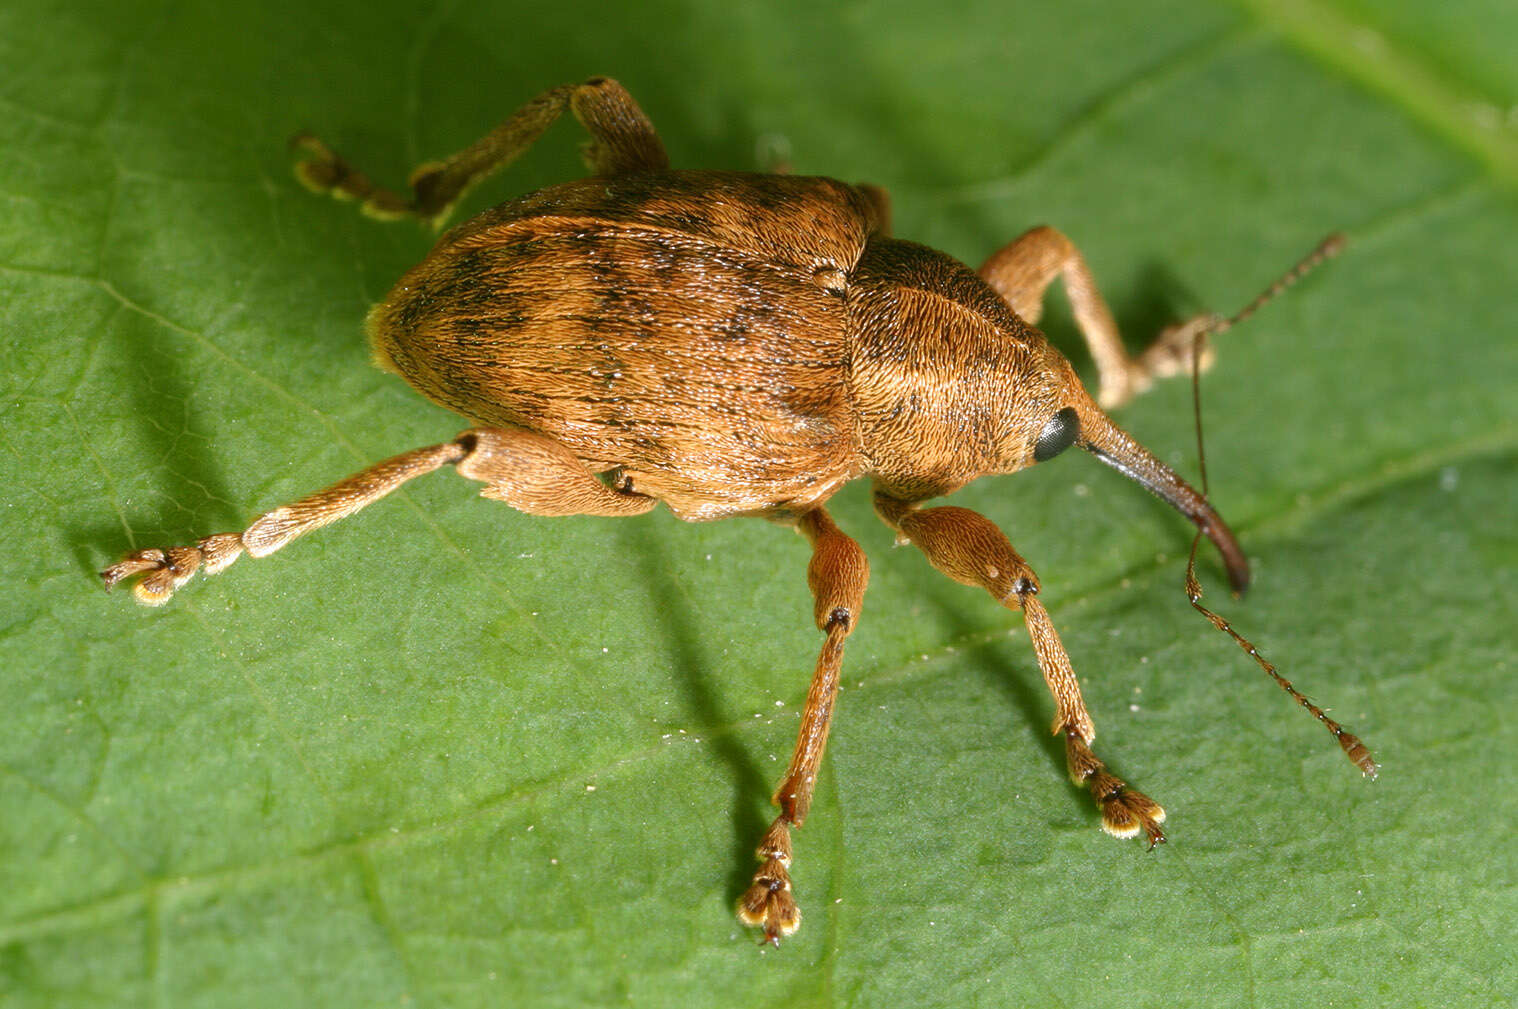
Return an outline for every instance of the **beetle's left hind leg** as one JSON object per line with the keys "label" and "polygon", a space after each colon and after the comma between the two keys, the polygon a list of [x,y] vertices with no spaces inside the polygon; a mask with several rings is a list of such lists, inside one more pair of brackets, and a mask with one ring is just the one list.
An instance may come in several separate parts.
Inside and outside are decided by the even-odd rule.
{"label": "beetle's left hind leg", "polygon": [[642,171],[656,171],[668,168],[668,157],[652,124],[627,91],[615,80],[598,76],[582,83],[557,87],[538,95],[479,141],[443,160],[424,163],[412,172],[409,182],[414,194],[409,198],[376,185],[315,136],[303,132],[292,139],[292,145],[310,157],[296,164],[296,176],[313,191],[361,202],[365,214],[386,219],[415,216],[437,227],[467,190],[487,176],[515,160],[569,107],[591,136],[585,159],[595,175],[606,176]]}
{"label": "beetle's left hind leg", "polygon": [[778,945],[779,939],[796,932],[802,915],[792,894],[789,870],[792,852],[790,827],[801,827],[810,806],[836,700],[845,641],[856,624],[868,578],[868,559],[855,541],[839,530],[823,508],[802,514],[796,525],[814,547],[807,580],[813,593],[815,623],[826,635],[810,686],[791,763],[772,800],[782,809],[764,836],[756,852],[762,864],[739,903],[738,916],[744,924],[763,928],[765,940]]}
{"label": "beetle's left hind leg", "polygon": [[923,551],[933,566],[956,581],[985,588],[1002,606],[1022,610],[1039,665],[1056,704],[1053,732],[1064,736],[1068,770],[1075,784],[1087,786],[1102,812],[1102,829],[1118,838],[1146,835],[1151,846],[1165,840],[1160,827],[1166,816],[1159,804],[1112,774],[1090,749],[1094,728],[1068,657],[1048,615],[1037,596],[1039,588],[1035,574],[996,525],[974,511],[950,506],[920,509],[914,504],[877,491],[874,498],[877,513],[900,535]]}
{"label": "beetle's left hind leg", "polygon": [[479,428],[463,432],[452,442],[415,450],[385,460],[307,497],[263,514],[241,533],[225,533],[204,537],[196,545],[137,550],[100,573],[107,588],[141,575],[133,591],[139,603],[161,605],[196,574],[218,574],[245,553],[254,558],[268,556],[303,535],[351,515],[386,496],[406,482],[451,464],[461,476],[486,483],[481,495],[503,501],[526,513],[547,516],[587,515],[626,516],[640,514],[657,506],[656,498],[607,486],[562,444],[543,435],[519,429]]}
{"label": "beetle's left hind leg", "polygon": [[[1111,313],[1078,249],[1066,236],[1051,227],[1035,227],[991,256],[981,267],[979,273],[1027,323],[1036,325],[1041,315],[1044,293],[1055,277],[1061,275],[1072,310],[1097,367],[1099,379],[1098,401],[1105,409],[1117,408],[1152,386],[1155,379],[1190,373],[1193,340],[1197,333],[1211,327],[1218,320],[1212,315],[1200,316],[1164,330],[1136,359],[1128,353]],[[1200,363],[1204,371],[1213,363],[1213,349],[1204,342]]]}

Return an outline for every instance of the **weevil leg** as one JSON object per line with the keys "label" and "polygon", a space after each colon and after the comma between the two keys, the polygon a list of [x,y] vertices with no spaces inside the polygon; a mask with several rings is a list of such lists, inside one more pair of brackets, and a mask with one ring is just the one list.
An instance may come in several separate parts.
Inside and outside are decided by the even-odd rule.
{"label": "weevil leg", "polygon": [[877,490],[873,499],[878,513],[902,538],[916,545],[938,570],[961,583],[983,587],[1005,607],[1022,610],[1039,665],[1056,706],[1052,732],[1065,737],[1067,764],[1073,783],[1087,786],[1101,811],[1103,830],[1119,838],[1146,834],[1151,846],[1165,840],[1160,827],[1166,816],[1160,805],[1113,775],[1089,747],[1096,733],[1067,654],[1038,596],[1039,585],[1035,574],[996,525],[974,511],[952,506],[919,509],[915,503],[895,498]]}
{"label": "weevil leg", "polygon": [[825,510],[818,508],[799,516],[797,527],[812,543],[813,555],[808,568],[808,582],[814,597],[814,619],[826,637],[812,678],[791,763],[772,800],[782,811],[765,833],[756,853],[762,864],[739,903],[738,915],[743,924],[763,928],[765,941],[778,945],[779,939],[795,932],[800,923],[801,913],[792,894],[789,870],[792,851],[790,830],[803,824],[811,803],[835,705],[845,641],[856,625],[868,577],[868,560],[857,542],[839,530]]}
{"label": "weevil leg", "polygon": [[317,137],[304,132],[291,139],[292,146],[307,156],[294,166],[298,179],[313,191],[360,202],[365,213],[385,220],[414,216],[438,228],[461,197],[474,185],[516,159],[569,107],[592,137],[584,152],[588,166],[598,177],[667,169],[668,157],[653,125],[627,91],[612,78],[596,77],[579,84],[560,86],[539,94],[484,137],[447,158],[419,165],[408,178],[413,194],[410,198],[374,184]]}
{"label": "weevil leg", "polygon": [[466,431],[452,442],[414,450],[384,461],[298,501],[263,514],[242,532],[211,535],[190,546],[138,550],[100,573],[107,587],[141,574],[134,588],[135,599],[147,605],[161,605],[198,572],[215,575],[245,553],[256,558],[270,555],[298,537],[350,515],[375,502],[408,481],[451,463],[462,476],[487,483],[481,495],[503,501],[529,514],[552,516],[575,515],[626,516],[648,511],[658,503],[654,498],[606,486],[561,443],[539,434],[519,430],[482,428]]}
{"label": "weevil leg", "polygon": [[[1035,326],[1041,316],[1044,294],[1055,276],[1061,276],[1074,315],[1099,372],[1098,402],[1105,409],[1118,408],[1151,387],[1156,379],[1190,372],[1193,338],[1217,321],[1209,314],[1166,329],[1136,358],[1128,353],[1112,315],[1078,249],[1066,236],[1049,226],[1035,227],[994,254],[980,267],[979,275],[995,288],[1021,318]],[[1213,363],[1213,349],[1204,343],[1201,364],[1204,371]]]}

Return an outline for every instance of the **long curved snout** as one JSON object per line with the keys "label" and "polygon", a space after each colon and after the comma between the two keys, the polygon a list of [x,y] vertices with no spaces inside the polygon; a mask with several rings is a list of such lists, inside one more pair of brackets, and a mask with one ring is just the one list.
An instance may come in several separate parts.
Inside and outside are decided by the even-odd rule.
{"label": "long curved snout", "polygon": [[1250,574],[1248,561],[1232,531],[1204,497],[1094,406],[1080,412],[1080,432],[1076,444],[1103,462],[1139,483],[1191,520],[1220,550],[1233,591],[1241,594],[1249,584]]}

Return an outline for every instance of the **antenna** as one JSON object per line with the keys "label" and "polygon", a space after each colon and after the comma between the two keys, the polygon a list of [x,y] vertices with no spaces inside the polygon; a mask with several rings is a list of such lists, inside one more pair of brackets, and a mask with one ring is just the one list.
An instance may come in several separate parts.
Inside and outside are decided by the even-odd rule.
{"label": "antenna", "polygon": [[[1219,630],[1231,637],[1262,669],[1270,678],[1331,732],[1347,756],[1369,780],[1376,778],[1379,768],[1370,751],[1358,737],[1348,731],[1300,691],[1244,637],[1232,628],[1229,622],[1201,603],[1202,589],[1195,570],[1197,550],[1201,536],[1199,531],[1192,543],[1185,576],[1185,590],[1191,605]],[[1198,331],[1192,341],[1192,394],[1202,495],[1206,499],[1209,494],[1203,439],[1199,368],[1202,345],[1208,335],[1220,334],[1247,320],[1268,303],[1326,260],[1338,254],[1346,243],[1345,235],[1335,233],[1328,236],[1313,250],[1236,314],[1227,318],[1218,317],[1214,324]]]}

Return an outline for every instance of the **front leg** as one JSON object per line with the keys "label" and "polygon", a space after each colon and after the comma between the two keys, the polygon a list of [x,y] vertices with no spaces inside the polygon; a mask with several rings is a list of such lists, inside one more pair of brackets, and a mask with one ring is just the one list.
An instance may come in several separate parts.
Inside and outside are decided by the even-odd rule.
{"label": "front leg", "polygon": [[762,864],[738,905],[738,916],[745,925],[763,928],[765,941],[778,945],[779,939],[795,932],[800,925],[800,910],[792,894],[789,871],[792,853],[790,828],[801,826],[809,810],[836,700],[845,640],[856,624],[868,578],[868,559],[855,541],[839,530],[825,510],[818,508],[801,516],[796,525],[814,547],[807,580],[814,595],[814,622],[826,635],[810,686],[791,763],[772,800],[782,810],[762,839],[756,853]]}
{"label": "front leg", "polygon": [[976,512],[953,506],[919,509],[915,502],[898,499],[877,490],[873,499],[878,513],[902,538],[918,546],[935,568],[957,581],[985,588],[1002,606],[1022,610],[1039,665],[1057,707],[1052,732],[1064,735],[1068,769],[1074,784],[1087,786],[1102,813],[1102,828],[1117,838],[1137,836],[1142,829],[1152,846],[1163,841],[1164,810],[1154,800],[1131,788],[1110,772],[1090,748],[1095,732],[1070,661],[1047,613],[1037,597],[1039,586],[1036,576],[998,527]]}
{"label": "front leg", "polygon": [[[1128,353],[1113,317],[1078,249],[1065,235],[1047,225],[1030,230],[991,256],[978,271],[1022,319],[1035,326],[1040,318],[1045,291],[1056,276],[1062,276],[1072,311],[1097,367],[1099,380],[1098,403],[1105,409],[1117,408],[1151,387],[1156,379],[1190,372],[1194,338],[1219,324],[1216,316],[1203,315],[1166,329],[1136,358]],[[1204,371],[1213,361],[1213,349],[1204,342],[1200,362]]]}

